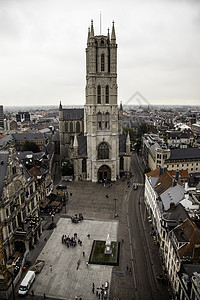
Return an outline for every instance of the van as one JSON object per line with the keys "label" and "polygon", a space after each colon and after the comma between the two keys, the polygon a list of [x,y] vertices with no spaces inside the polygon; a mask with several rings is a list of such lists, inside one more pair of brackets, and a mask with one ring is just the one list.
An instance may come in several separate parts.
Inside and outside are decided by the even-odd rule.
{"label": "van", "polygon": [[21,283],[18,291],[18,295],[25,296],[28,292],[29,289],[35,278],[35,272],[33,271],[28,271]]}

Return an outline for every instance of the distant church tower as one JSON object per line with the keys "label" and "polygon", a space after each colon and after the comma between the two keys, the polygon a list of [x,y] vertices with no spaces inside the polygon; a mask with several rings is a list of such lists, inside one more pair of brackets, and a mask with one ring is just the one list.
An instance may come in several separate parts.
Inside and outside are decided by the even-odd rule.
{"label": "distant church tower", "polygon": [[106,36],[102,35],[94,35],[93,21],[91,21],[91,27],[88,31],[88,36],[86,52],[86,101],[84,107],[84,134],[87,138],[87,158],[86,162],[87,166],[87,180],[95,182],[98,180],[109,179],[114,181],[120,176],[120,160],[119,151],[120,135],[122,135],[122,105],[118,110],[117,98],[118,98],[117,75],[117,48],[114,21],[112,27],[111,37],[110,39],[109,29]]}

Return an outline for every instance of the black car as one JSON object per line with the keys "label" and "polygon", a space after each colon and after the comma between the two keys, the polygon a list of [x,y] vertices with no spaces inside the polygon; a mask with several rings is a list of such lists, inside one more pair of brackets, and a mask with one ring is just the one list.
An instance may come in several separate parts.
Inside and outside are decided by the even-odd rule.
{"label": "black car", "polygon": [[56,189],[59,190],[67,189],[67,186],[65,185],[61,185],[61,184],[57,186]]}

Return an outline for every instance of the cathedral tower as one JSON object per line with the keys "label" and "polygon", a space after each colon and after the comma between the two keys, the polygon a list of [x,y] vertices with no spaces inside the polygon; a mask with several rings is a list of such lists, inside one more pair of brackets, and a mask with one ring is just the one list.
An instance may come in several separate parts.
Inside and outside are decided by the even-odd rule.
{"label": "cathedral tower", "polygon": [[111,37],[110,38],[109,28],[107,35],[95,35],[94,32],[93,21],[91,21],[91,26],[88,31],[88,36],[86,52],[86,100],[84,108],[84,134],[87,138],[87,180],[95,182],[99,180],[109,179],[115,181],[119,175],[119,138],[122,129],[119,125],[119,113],[117,100],[117,48],[114,21],[112,27]]}

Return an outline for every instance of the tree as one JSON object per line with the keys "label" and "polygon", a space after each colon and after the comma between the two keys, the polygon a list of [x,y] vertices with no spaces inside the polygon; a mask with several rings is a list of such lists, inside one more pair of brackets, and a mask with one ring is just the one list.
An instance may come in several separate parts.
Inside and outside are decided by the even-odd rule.
{"label": "tree", "polygon": [[127,128],[123,128],[123,132],[127,135],[128,131],[130,136],[130,141],[133,142],[135,141],[136,137],[135,131],[131,128],[125,127]]}
{"label": "tree", "polygon": [[70,160],[65,161],[62,165],[61,170],[62,177],[63,176],[72,176],[74,174],[74,170],[73,163],[70,162]]}
{"label": "tree", "polygon": [[31,151],[35,153],[40,152],[40,148],[39,147],[35,142],[27,141],[26,141],[23,146],[23,151]]}

